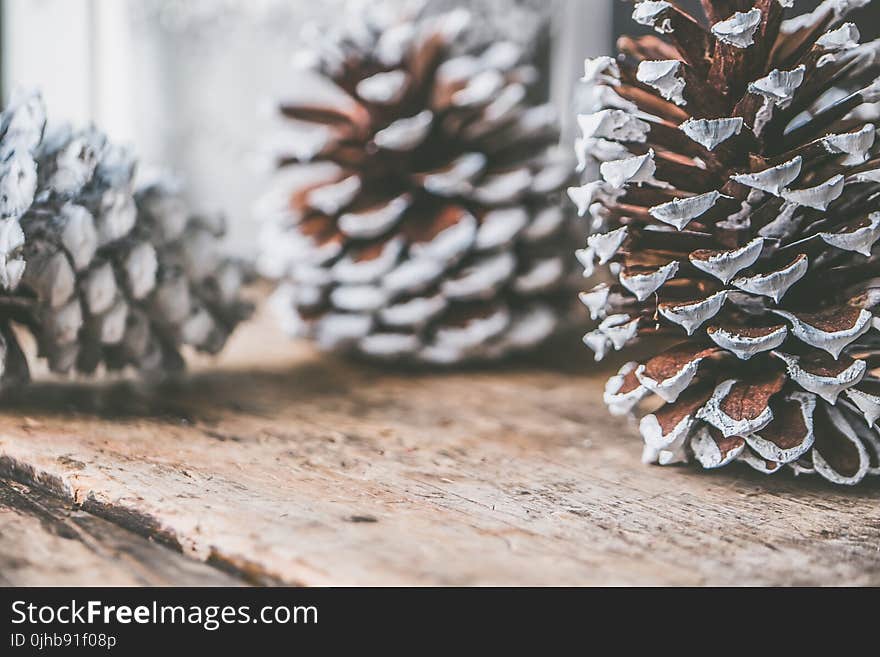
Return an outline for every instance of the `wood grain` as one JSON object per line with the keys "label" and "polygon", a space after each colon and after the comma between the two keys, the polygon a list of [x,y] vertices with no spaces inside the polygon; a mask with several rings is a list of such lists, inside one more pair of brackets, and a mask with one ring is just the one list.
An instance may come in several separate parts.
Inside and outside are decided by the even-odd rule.
{"label": "wood grain", "polygon": [[[82,511],[164,543],[254,583],[386,585],[579,584],[880,584],[880,489],[876,484],[855,490],[833,488],[815,479],[760,475],[738,467],[708,474],[684,467],[654,468],[639,463],[640,444],[633,426],[605,414],[600,393],[608,371],[595,369],[575,337],[529,360],[491,368],[428,373],[383,370],[322,355],[286,340],[262,317],[237,334],[228,352],[217,363],[199,363],[190,378],[152,388],[125,381],[97,386],[46,382],[13,394],[0,411],[0,469],[4,477],[69,501]],[[83,566],[80,573],[65,573],[65,581],[102,584],[113,571]]]}
{"label": "wood grain", "polygon": [[13,482],[0,481],[0,586],[75,586],[89,583],[89,572],[100,579],[100,584],[116,586],[170,586],[240,585],[241,581],[214,568],[185,557],[150,540],[93,515],[70,503],[29,486]]}

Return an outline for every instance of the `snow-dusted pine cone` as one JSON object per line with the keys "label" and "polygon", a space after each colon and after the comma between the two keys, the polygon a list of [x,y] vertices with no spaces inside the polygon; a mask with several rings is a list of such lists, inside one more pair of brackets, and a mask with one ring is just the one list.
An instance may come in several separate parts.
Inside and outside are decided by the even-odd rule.
{"label": "snow-dusted pine cone", "polygon": [[669,463],[693,457],[708,469],[740,460],[767,474],[789,466],[797,472],[816,472],[834,483],[853,484],[880,471],[880,443],[875,422],[880,416],[877,319],[880,288],[880,144],[876,138],[880,85],[875,78],[880,60],[880,41],[860,45],[857,27],[842,20],[849,9],[866,4],[866,0],[827,0],[813,12],[784,20],[786,1],[704,2],[706,21],[692,17],[672,3],[662,0],[636,3],[633,17],[660,35],[620,39],[620,57],[587,60],[585,73],[596,112],[579,117],[581,162],[600,160],[601,180],[568,190],[582,214],[591,213],[595,230],[578,256],[587,268],[609,262],[616,281],[581,295],[600,327],[584,337],[598,358],[642,335],[666,336],[673,344],[642,363],[628,363],[608,382],[605,398],[614,413],[645,409],[640,425],[647,462]]}
{"label": "snow-dusted pine cone", "polygon": [[45,111],[40,95],[17,93],[0,117],[0,319],[3,378],[26,380],[30,369],[10,324],[17,323],[32,333],[51,370],[61,373],[73,372],[92,373],[102,364],[111,370],[130,366],[152,374],[177,369],[183,364],[179,349],[184,344],[209,352],[218,351],[237,322],[249,311],[238,295],[243,276],[239,265],[219,254],[216,240],[223,231],[222,225],[191,216],[171,186],[159,182],[136,192],[133,188],[135,161],[129,150],[112,144],[94,128],[78,131],[66,127],[45,131]]}
{"label": "snow-dusted pine cone", "polygon": [[[558,137],[554,113],[547,105],[535,105],[528,96],[535,70],[522,62],[519,47],[500,42],[472,53],[452,55],[452,45],[469,20],[468,12],[456,11],[432,17],[403,18],[396,13],[359,11],[336,33],[322,35],[308,58],[309,75],[323,83],[324,98],[310,92],[280,105],[290,133],[282,148],[275,208],[281,208],[267,225],[263,267],[283,280],[274,300],[293,333],[313,337],[323,348],[338,348],[373,357],[440,363],[490,357],[539,343],[561,324],[559,308],[571,297],[562,290],[570,272],[563,234],[569,223],[559,201],[570,178],[569,163],[552,152]],[[302,181],[302,162],[311,162],[311,183]]]}

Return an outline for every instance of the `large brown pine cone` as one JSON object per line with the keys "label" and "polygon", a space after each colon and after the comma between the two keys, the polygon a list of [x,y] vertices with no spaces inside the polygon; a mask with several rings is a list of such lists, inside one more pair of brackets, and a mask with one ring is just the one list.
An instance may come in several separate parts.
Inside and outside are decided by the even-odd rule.
{"label": "large brown pine cone", "polygon": [[223,223],[192,217],[169,183],[159,182],[134,191],[135,160],[128,150],[111,143],[94,128],[78,131],[65,127],[46,132],[44,107],[39,95],[18,93],[0,117],[0,252],[0,331],[4,380],[28,380],[29,366],[11,325],[18,324],[31,332],[52,371],[92,373],[100,366],[118,370],[130,365],[145,373],[159,374],[179,369],[183,362],[179,350],[183,344],[212,353],[218,351],[237,322],[249,312],[249,306],[240,300],[241,265],[219,254],[218,243]]}
{"label": "large brown pine cone", "polygon": [[281,113],[290,121],[289,150],[281,154],[282,173],[300,171],[302,161],[325,165],[308,186],[279,175],[276,212],[264,235],[264,260],[283,281],[274,300],[292,332],[314,338],[322,347],[344,349],[372,357],[443,363],[490,357],[539,343],[556,329],[568,295],[561,291],[570,271],[563,233],[569,224],[559,202],[570,176],[568,164],[551,151],[558,137],[554,113],[547,105],[533,105],[529,93],[536,69],[521,63],[520,49],[508,42],[464,54],[453,54],[452,44],[467,26],[468,13],[457,11],[437,16],[415,18],[359,12],[338,33],[320,34],[320,50],[307,57],[311,75],[333,91],[325,102],[310,97],[282,102]]}
{"label": "large brown pine cone", "polygon": [[880,235],[880,148],[876,135],[880,41],[860,45],[857,26],[843,22],[848,9],[866,4],[866,0],[828,0],[811,13],[784,20],[783,13],[793,3],[778,0],[703,2],[706,19],[692,17],[670,1],[636,3],[633,18],[659,35],[619,39],[620,57],[587,60],[585,75],[595,112],[579,116],[584,138],[578,143],[582,165],[598,161],[602,179],[568,190],[582,214],[591,213],[595,232],[578,255],[589,271],[597,263],[609,263],[615,280],[581,295],[600,326],[584,338],[598,358],[642,335],[670,338],[674,344],[642,363],[628,363],[608,383],[605,398],[614,413],[627,413],[638,407],[646,412],[640,423],[646,461],[666,463],[694,458],[709,469],[740,460],[767,474],[788,466],[798,472],[816,472],[835,483],[852,484],[880,471],[880,443],[875,422],[880,416],[877,339],[880,259],[875,243]]}

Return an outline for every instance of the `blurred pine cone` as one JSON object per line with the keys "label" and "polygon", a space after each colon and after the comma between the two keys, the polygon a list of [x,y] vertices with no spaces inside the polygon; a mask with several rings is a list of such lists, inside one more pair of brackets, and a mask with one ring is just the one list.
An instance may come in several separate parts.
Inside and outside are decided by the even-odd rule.
{"label": "blurred pine cone", "polygon": [[619,39],[620,57],[587,60],[585,74],[596,112],[578,117],[584,136],[579,143],[581,166],[598,160],[602,179],[568,191],[582,213],[591,215],[595,232],[577,255],[588,269],[608,262],[616,279],[581,295],[600,327],[584,337],[598,358],[644,334],[673,338],[675,344],[642,363],[628,363],[608,382],[605,398],[614,413],[628,413],[639,405],[648,412],[640,421],[647,462],[667,463],[694,458],[709,469],[740,460],[767,474],[788,466],[798,472],[815,472],[837,484],[853,484],[880,471],[880,446],[875,423],[880,415],[880,380],[877,376],[877,305],[880,300],[880,255],[874,245],[880,235],[880,155],[876,137],[880,41],[860,45],[856,25],[842,22],[848,10],[866,4],[866,0],[828,0],[813,12],[783,20],[791,1],[703,2],[707,19],[694,18],[670,1],[638,2],[632,15],[637,22],[652,27],[659,35]]}
{"label": "blurred pine cone", "polygon": [[[559,202],[570,176],[570,165],[552,151],[558,137],[554,111],[529,99],[536,69],[521,63],[520,48],[507,42],[457,55],[451,48],[469,20],[467,12],[455,11],[437,16],[403,17],[381,9],[357,10],[337,32],[321,32],[312,51],[299,59],[324,86],[280,105],[290,133],[280,148],[280,170],[273,220],[266,225],[263,268],[284,281],[273,299],[292,332],[314,338],[321,347],[344,349],[372,357],[443,363],[490,357],[538,344],[560,325],[560,310],[571,297],[562,291],[570,270],[564,235],[570,224]],[[302,161],[320,165],[307,185],[302,178]]]}
{"label": "blurred pine cone", "polygon": [[223,225],[191,216],[168,182],[158,182],[135,192],[132,185],[136,161],[128,150],[111,143],[94,128],[78,131],[65,127],[46,132],[45,110],[40,95],[17,93],[0,117],[0,310],[3,380],[28,380],[29,366],[11,324],[17,323],[31,332],[52,371],[92,373],[102,364],[113,370],[130,366],[150,374],[180,369],[183,362],[178,349],[185,344],[210,353],[218,351],[237,322],[250,311],[238,297],[243,274],[240,265],[218,254],[217,239],[223,232]]}

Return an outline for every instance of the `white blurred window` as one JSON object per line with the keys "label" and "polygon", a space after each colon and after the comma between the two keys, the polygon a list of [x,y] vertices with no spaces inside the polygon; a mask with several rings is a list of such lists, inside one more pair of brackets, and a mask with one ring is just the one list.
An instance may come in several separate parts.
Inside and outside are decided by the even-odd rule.
{"label": "white blurred window", "polygon": [[114,139],[127,142],[134,139],[130,50],[130,22],[127,18],[129,3],[116,0],[2,0],[2,51],[1,55],[4,102],[15,85],[40,89],[43,93],[53,119],[70,121],[81,124],[91,121],[98,123]]}

